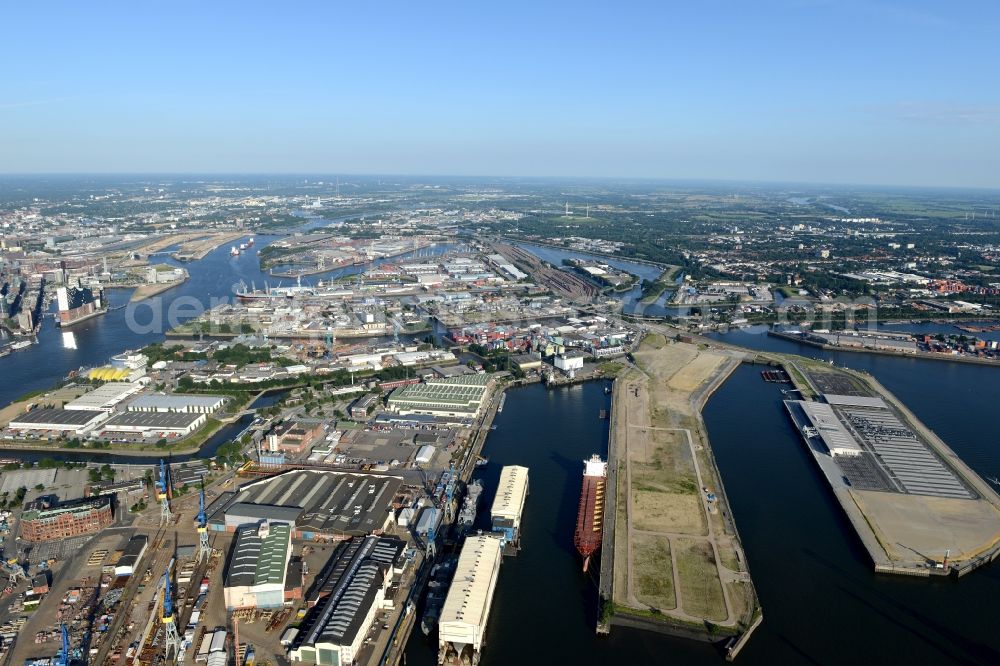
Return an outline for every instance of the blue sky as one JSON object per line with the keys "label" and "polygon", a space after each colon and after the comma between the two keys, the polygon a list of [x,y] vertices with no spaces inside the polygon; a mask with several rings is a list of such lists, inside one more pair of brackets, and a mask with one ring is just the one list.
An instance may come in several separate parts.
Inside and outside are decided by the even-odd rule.
{"label": "blue sky", "polygon": [[0,172],[260,172],[635,177],[1000,187],[1000,2],[764,0],[707,2],[450,3],[196,2],[7,3],[0,13],[5,30],[0,43]]}

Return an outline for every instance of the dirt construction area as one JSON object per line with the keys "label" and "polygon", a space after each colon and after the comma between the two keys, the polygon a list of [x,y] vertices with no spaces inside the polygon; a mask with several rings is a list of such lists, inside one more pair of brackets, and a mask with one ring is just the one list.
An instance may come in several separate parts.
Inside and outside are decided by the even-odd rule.
{"label": "dirt construction area", "polygon": [[704,627],[705,620],[734,631],[747,624],[753,593],[733,529],[727,521],[728,513],[700,418],[700,399],[720,383],[739,362],[731,354],[670,341],[656,334],[647,336],[634,356],[636,365],[621,373],[614,386],[614,461],[618,478],[615,506],[613,599],[616,611]]}

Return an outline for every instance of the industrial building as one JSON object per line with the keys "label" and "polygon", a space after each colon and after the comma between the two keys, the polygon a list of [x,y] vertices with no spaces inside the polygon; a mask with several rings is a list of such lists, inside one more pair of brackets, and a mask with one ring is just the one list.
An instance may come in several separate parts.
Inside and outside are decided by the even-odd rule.
{"label": "industrial building", "polygon": [[135,574],[146,551],[148,544],[148,538],[146,535],[138,534],[131,537],[114,567],[114,572],[116,576],[121,577],[131,576]]}
{"label": "industrial building", "polygon": [[64,409],[73,410],[81,410],[111,412],[121,402],[142,390],[142,384],[135,382],[109,382],[66,404]]}
{"label": "industrial building", "polygon": [[861,446],[846,429],[837,417],[830,404],[810,401],[802,401],[798,404],[809,420],[813,430],[806,434],[818,436],[832,456],[859,456],[865,451]]}
{"label": "industrial building", "polygon": [[535,370],[540,370],[542,366],[542,361],[541,354],[537,353],[528,353],[524,354],[519,354],[512,357],[512,361],[517,368],[524,372]]}
{"label": "industrial building", "polygon": [[403,573],[407,561],[404,554],[406,543],[396,537],[371,536],[353,539],[341,545],[319,576],[309,598],[315,607],[306,617],[290,647],[289,658],[294,662],[335,666],[353,664],[378,610],[385,607],[391,607],[392,601],[387,595],[392,580]]}
{"label": "industrial building", "polygon": [[108,418],[108,414],[102,411],[58,409],[52,408],[40,408],[18,415],[9,422],[8,427],[16,431],[46,431],[59,434],[84,435]]}
{"label": "industrial building", "polygon": [[493,531],[502,534],[505,542],[516,547],[519,543],[521,518],[528,491],[528,468],[521,466],[504,466],[501,471],[498,487],[491,509],[491,514]]}
{"label": "industrial building", "polygon": [[141,412],[211,414],[218,410],[224,405],[226,400],[225,396],[206,395],[162,394],[150,394],[141,396],[127,404],[128,411]]}
{"label": "industrial building", "polygon": [[456,663],[478,663],[502,558],[503,544],[499,538],[489,535],[467,536],[458,560],[453,580],[441,611],[438,623],[439,645],[439,664],[450,658]]}
{"label": "industrial building", "polygon": [[228,563],[228,570],[225,577],[224,592],[226,610],[242,608],[280,608],[284,605],[286,575],[291,554],[291,526],[286,523],[274,523],[264,520],[257,524],[241,527],[237,531]]}
{"label": "industrial building", "polygon": [[266,450],[273,452],[280,452],[300,454],[304,452],[313,444],[321,440],[325,434],[322,421],[309,423],[301,421],[290,420],[279,424],[266,438]]}
{"label": "industrial building", "polygon": [[101,427],[104,432],[136,433],[146,436],[183,436],[191,433],[207,421],[207,416],[203,413],[176,413],[127,411],[117,414],[104,423]]}
{"label": "industrial building", "polygon": [[112,524],[113,520],[112,500],[110,494],[101,496],[70,501],[50,507],[35,508],[24,511],[21,518],[21,539],[34,542],[63,539],[95,533]]}
{"label": "industrial building", "polygon": [[314,470],[292,470],[243,485],[236,493],[226,493],[209,507],[209,530],[232,532],[244,525],[265,519],[285,521],[293,525],[293,537],[309,540],[341,540],[354,536],[364,536],[385,530],[391,522],[393,506],[402,481],[398,476],[359,474]]}
{"label": "industrial building", "polygon": [[359,420],[367,420],[370,409],[378,403],[379,395],[374,393],[370,393],[361,396],[352,403],[349,408],[349,412],[352,419]]}
{"label": "industrial building", "polygon": [[553,365],[557,368],[568,374],[570,374],[583,369],[585,353],[577,350],[568,350],[561,354],[555,356]]}
{"label": "industrial building", "polygon": [[420,414],[436,416],[474,418],[478,415],[490,379],[489,375],[473,374],[437,379],[429,379],[425,383],[406,386],[395,389],[387,400],[389,408],[400,414]]}

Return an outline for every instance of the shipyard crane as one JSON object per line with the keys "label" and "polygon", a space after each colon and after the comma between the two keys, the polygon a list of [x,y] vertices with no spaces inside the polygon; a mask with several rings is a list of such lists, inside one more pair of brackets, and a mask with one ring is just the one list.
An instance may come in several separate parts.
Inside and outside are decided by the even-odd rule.
{"label": "shipyard crane", "polygon": [[426,559],[429,561],[433,561],[436,556],[436,528],[432,521],[428,529],[426,540]]}
{"label": "shipyard crane", "polygon": [[[182,643],[178,631],[171,589],[172,581],[172,575],[175,559],[171,558],[164,575],[164,593],[162,605],[162,621],[164,628],[165,659],[167,663],[174,663],[180,656],[182,652]],[[173,660],[171,660],[171,652],[173,652]]]}
{"label": "shipyard crane", "polygon": [[196,518],[199,537],[199,546],[197,559],[199,563],[208,561],[211,553],[207,530],[207,517],[205,503],[205,494],[204,479],[202,476],[199,498],[199,511]]}
{"label": "shipyard crane", "polygon": [[67,626],[65,623],[61,623],[61,651],[57,661],[57,666],[70,666],[70,649],[69,636]]}
{"label": "shipyard crane", "polygon": [[15,587],[21,580],[27,580],[27,577],[24,566],[19,563],[16,558],[10,558],[2,562],[3,571],[9,576],[10,587]]}
{"label": "shipyard crane", "polygon": [[162,458],[160,461],[160,477],[156,484],[157,493],[159,496],[161,507],[161,524],[165,524],[170,522],[172,518],[169,499],[169,482],[168,475],[169,469]]}

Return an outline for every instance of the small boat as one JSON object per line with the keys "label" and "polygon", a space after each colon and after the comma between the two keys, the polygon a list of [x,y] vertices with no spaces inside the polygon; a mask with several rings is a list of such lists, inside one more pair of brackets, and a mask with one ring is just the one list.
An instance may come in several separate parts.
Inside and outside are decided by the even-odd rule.
{"label": "small boat", "polygon": [[479,457],[476,462],[475,465],[477,467],[482,467],[486,466],[489,462],[489,459],[485,457]]}
{"label": "small boat", "polygon": [[605,394],[611,394],[612,390],[610,386],[605,386],[604,391]]}
{"label": "small boat", "polygon": [[230,255],[236,257],[234,256],[239,256],[240,252],[240,251],[236,246],[232,246],[231,248]]}

